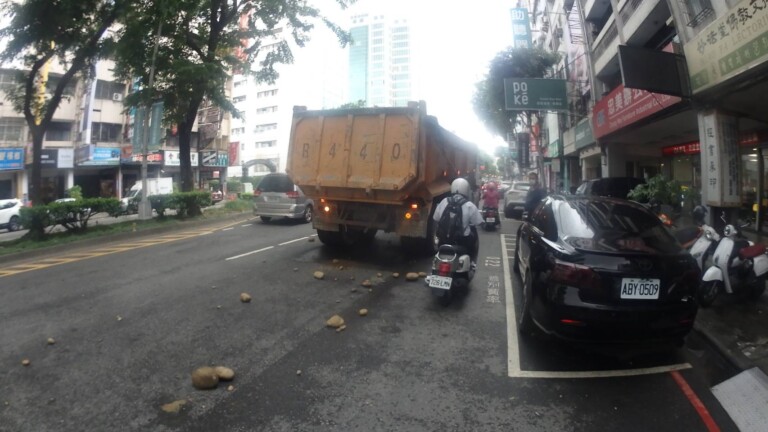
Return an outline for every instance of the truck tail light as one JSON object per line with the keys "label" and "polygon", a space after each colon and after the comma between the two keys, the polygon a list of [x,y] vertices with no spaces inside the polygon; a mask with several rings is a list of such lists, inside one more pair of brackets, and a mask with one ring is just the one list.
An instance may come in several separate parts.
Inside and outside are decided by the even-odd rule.
{"label": "truck tail light", "polygon": [[260,196],[262,191],[260,189],[256,189],[255,191],[254,189],[253,196],[256,197]]}

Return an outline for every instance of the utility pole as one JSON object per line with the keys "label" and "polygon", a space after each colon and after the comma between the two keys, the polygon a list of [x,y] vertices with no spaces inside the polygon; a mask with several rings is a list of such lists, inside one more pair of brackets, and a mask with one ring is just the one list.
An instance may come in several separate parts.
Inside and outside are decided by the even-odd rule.
{"label": "utility pole", "polygon": [[[142,155],[141,167],[142,189],[141,199],[139,205],[138,220],[147,220],[152,218],[152,209],[148,197],[147,165],[148,163],[148,151],[150,134],[149,133],[149,118],[151,114],[152,102],[152,98],[146,107],[143,120]],[[156,37],[156,42],[153,51],[148,83],[148,88],[151,94],[153,90],[155,67],[156,59],[160,41],[162,26],[162,21],[159,21]]]}

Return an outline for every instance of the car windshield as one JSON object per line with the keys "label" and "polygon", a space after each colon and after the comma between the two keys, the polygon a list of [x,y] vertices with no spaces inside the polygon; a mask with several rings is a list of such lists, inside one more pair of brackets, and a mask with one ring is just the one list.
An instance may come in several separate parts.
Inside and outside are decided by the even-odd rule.
{"label": "car windshield", "polygon": [[528,191],[530,188],[530,183],[515,183],[513,186],[513,190],[522,191]]}
{"label": "car windshield", "polygon": [[575,200],[577,201],[559,201],[554,204],[555,216],[560,238],[570,245],[578,249],[601,252],[627,252],[674,254],[681,252],[681,247],[670,234],[657,217],[641,208],[619,202],[609,201]]}
{"label": "car windshield", "polygon": [[284,175],[266,175],[260,182],[257,188],[263,192],[272,192],[283,193],[290,192],[294,190],[292,182],[288,176]]}

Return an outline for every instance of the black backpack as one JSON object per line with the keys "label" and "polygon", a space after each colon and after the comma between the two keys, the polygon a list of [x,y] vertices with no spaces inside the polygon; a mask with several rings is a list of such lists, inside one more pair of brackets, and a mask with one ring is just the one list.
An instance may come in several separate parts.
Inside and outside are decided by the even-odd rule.
{"label": "black backpack", "polygon": [[437,226],[437,236],[441,244],[455,244],[464,236],[464,232],[462,208],[463,204],[467,202],[467,199],[458,194],[448,198],[448,203],[442,214]]}

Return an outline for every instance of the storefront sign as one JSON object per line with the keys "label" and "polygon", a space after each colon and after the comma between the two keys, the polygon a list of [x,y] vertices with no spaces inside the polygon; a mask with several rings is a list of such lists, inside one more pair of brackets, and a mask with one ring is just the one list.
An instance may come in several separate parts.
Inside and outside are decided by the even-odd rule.
{"label": "storefront sign", "polygon": [[681,101],[679,97],[649,92],[644,90],[629,89],[620,84],[617,88],[597,102],[593,110],[593,126],[594,138],[600,138],[649,116]]}
{"label": "storefront sign", "polygon": [[224,167],[228,166],[227,159],[228,154],[224,152],[212,151],[201,151],[202,166]]}
{"label": "storefront sign", "polygon": [[74,148],[61,148],[57,150],[58,154],[57,156],[58,162],[57,167],[60,168],[70,168],[68,169],[74,168]]}
{"label": "storefront sign", "polygon": [[575,128],[575,145],[576,149],[580,149],[585,147],[591,144],[595,141],[593,136],[591,123],[590,123],[589,119],[584,119],[580,122],[579,122]]}
{"label": "storefront sign", "polygon": [[0,148],[0,170],[19,170],[24,168],[24,148]]}
{"label": "storefront sign", "polygon": [[[121,163],[128,164],[141,163],[143,158],[140,153],[134,154],[132,152],[132,146],[128,145],[121,148],[120,159]],[[153,165],[162,164],[164,159],[162,151],[159,151],[155,153],[149,153],[147,159],[148,164]]]}
{"label": "storefront sign", "polygon": [[58,155],[57,149],[42,149],[41,154],[40,161],[42,168],[57,168],[57,153]]}
{"label": "storefront sign", "polygon": [[550,142],[547,147],[547,153],[544,157],[556,158],[554,157],[559,157],[561,154],[560,150],[560,146],[561,144],[560,139],[558,139],[553,142]]}
{"label": "storefront sign", "polygon": [[688,155],[695,155],[700,153],[700,143],[697,141],[689,143],[669,146],[662,148],[662,154],[665,156]]}
{"label": "storefront sign", "polygon": [[713,21],[683,46],[691,80],[691,86],[694,94],[718,84],[741,73],[754,66],[764,62],[768,59],[768,0],[742,0],[723,15]]}
{"label": "storefront sign", "polygon": [[120,148],[112,147],[97,147],[91,144],[78,147],[75,151],[75,160],[78,166],[106,166],[119,165],[121,152]]}
{"label": "storefront sign", "polygon": [[702,175],[704,182],[703,186],[707,204],[713,206],[728,207],[740,205],[740,190],[739,176],[740,160],[738,150],[738,127],[736,118],[723,115],[715,111],[707,111],[699,114],[700,134],[702,146]]}
{"label": "storefront sign", "polygon": [[[164,166],[180,166],[181,164],[179,156],[179,151],[164,150],[165,161]],[[191,167],[198,167],[199,165],[198,152],[190,152]]]}
{"label": "storefront sign", "polygon": [[505,100],[505,106],[506,110],[543,110],[554,111],[556,110],[567,111],[566,81],[561,79],[538,79],[516,78],[504,78]]}

